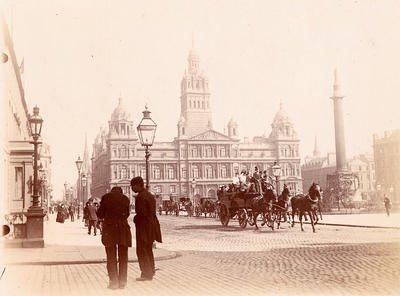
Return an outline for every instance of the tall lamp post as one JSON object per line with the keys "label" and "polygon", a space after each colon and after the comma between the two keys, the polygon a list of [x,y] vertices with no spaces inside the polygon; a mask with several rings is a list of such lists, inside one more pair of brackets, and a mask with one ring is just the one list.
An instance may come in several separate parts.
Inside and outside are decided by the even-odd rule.
{"label": "tall lamp post", "polygon": [[195,188],[197,183],[195,178],[194,177],[191,184],[192,190],[192,203],[194,207],[195,203],[195,199],[194,201],[195,193]]}
{"label": "tall lamp post", "polygon": [[77,218],[79,219],[80,206],[81,202],[81,170],[83,162],[80,158],[80,156],[77,157],[79,158],[75,161],[78,172],[78,178],[77,189],[77,193],[78,205],[79,203]]}
{"label": "tall lamp post", "polygon": [[86,175],[84,173],[81,178],[82,182],[82,199],[83,203],[86,203],[87,199],[86,193],[87,179]]}
{"label": "tall lamp post", "polygon": [[281,169],[280,165],[276,162],[274,162],[274,165],[272,167],[272,172],[276,179],[276,187],[277,197],[280,194],[279,177],[281,173]]}
{"label": "tall lamp post", "polygon": [[27,241],[23,243],[23,247],[44,247],[43,232],[43,218],[45,214],[39,202],[38,185],[38,145],[42,143],[38,141],[40,137],[42,126],[43,120],[39,113],[39,109],[36,105],[33,109],[33,115],[29,116],[29,121],[31,133],[33,139],[30,143],[34,145],[33,173],[34,173],[33,187],[32,204],[25,215],[27,216],[26,229],[27,237]]}
{"label": "tall lamp post", "polygon": [[141,145],[145,147],[146,172],[146,189],[149,190],[149,175],[148,160],[150,156],[149,149],[149,147],[153,145],[156,130],[157,126],[155,122],[151,119],[150,114],[151,113],[148,109],[147,104],[144,111],[143,112],[143,117],[141,121],[137,127],[138,134],[140,139]]}

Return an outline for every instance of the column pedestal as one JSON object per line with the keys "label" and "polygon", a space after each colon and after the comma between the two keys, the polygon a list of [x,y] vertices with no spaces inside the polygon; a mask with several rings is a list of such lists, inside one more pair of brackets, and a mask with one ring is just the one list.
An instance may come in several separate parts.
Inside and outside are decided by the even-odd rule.
{"label": "column pedestal", "polygon": [[41,207],[30,207],[26,213],[24,213],[27,218],[26,227],[26,240],[23,240],[22,247],[27,248],[44,248],[44,241],[43,220],[45,213]]}

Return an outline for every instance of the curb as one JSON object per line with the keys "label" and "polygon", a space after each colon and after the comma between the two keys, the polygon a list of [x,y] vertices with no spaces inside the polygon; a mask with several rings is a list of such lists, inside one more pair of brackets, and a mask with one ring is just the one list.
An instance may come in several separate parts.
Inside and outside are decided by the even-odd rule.
{"label": "curb", "polygon": [[[86,260],[64,261],[47,261],[25,262],[5,262],[5,265],[14,265],[12,266],[19,265],[67,265],[88,264],[96,264],[107,263],[106,259],[98,259],[96,260]],[[175,252],[170,252],[173,254],[162,256],[160,256],[153,259],[156,261],[170,260],[182,256]],[[128,263],[134,263],[138,262],[138,259],[128,259]]]}
{"label": "curb", "polygon": [[[322,223],[318,222],[317,224],[313,224],[315,225],[334,226],[352,227],[361,228],[367,228],[386,229],[393,229],[400,230],[400,227],[386,226],[376,226],[360,225],[344,224],[326,223]],[[312,224],[309,222],[303,222],[303,224]],[[300,224],[300,222],[295,221],[295,224]]]}

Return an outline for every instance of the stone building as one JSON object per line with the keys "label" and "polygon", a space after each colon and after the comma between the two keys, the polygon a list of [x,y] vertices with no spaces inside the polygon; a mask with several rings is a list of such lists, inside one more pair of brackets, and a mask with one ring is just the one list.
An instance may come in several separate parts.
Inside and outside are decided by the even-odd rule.
{"label": "stone building", "polygon": [[[6,20],[2,17],[0,18],[1,32],[0,44],[1,64],[0,84],[2,100],[2,117],[1,115],[2,143],[1,155],[2,161],[1,195],[0,216],[3,224],[8,224],[11,229],[7,242],[16,246],[22,246],[26,237],[26,227],[25,229],[26,218],[25,213],[32,204],[33,178],[33,157],[34,147],[30,142],[32,141],[29,120],[29,113],[22,80],[23,68],[22,64],[18,63],[13,43]],[[51,170],[50,166],[51,160],[49,146],[44,143],[42,148],[39,148],[39,154],[42,150],[43,162],[46,167],[42,169],[41,176],[43,179],[49,177],[45,189],[49,194]]]}
{"label": "stone building", "polygon": [[[282,105],[273,120],[271,134],[254,137],[253,141],[240,141],[238,125],[232,118],[227,124],[226,134],[213,129],[210,104],[211,96],[208,79],[199,69],[199,57],[192,47],[188,57],[188,67],[182,79],[180,100],[181,106],[181,114],[177,124],[177,136],[170,142],[155,142],[151,148],[150,166],[150,190],[163,198],[202,197],[216,198],[216,194],[220,185],[229,184],[235,173],[244,169],[254,171],[255,166],[262,170],[268,170],[270,175],[273,163],[277,161],[282,168],[281,183],[287,183],[290,189],[294,192],[303,187],[300,169],[299,140],[292,124]],[[92,196],[99,197],[110,190],[113,185],[121,186],[126,194],[132,198],[129,182],[132,177],[139,175],[145,178],[145,153],[136,133],[137,124],[132,121],[130,114],[125,111],[121,97],[117,106],[113,112],[106,128],[101,129],[93,144],[92,167]]]}
{"label": "stone building", "polygon": [[376,176],[376,183],[377,189],[380,188],[380,195],[387,194],[392,201],[392,203],[399,204],[400,200],[399,193],[400,195],[400,128],[391,132],[385,130],[384,135],[373,134],[373,145]]}

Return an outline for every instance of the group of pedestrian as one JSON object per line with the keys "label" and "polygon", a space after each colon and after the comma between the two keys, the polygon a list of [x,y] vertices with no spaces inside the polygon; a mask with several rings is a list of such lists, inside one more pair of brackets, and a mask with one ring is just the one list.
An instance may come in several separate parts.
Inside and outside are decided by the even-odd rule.
{"label": "group of pedestrian", "polygon": [[100,229],[101,232],[101,224],[97,215],[98,207],[99,209],[98,203],[92,203],[94,202],[90,199],[88,202],[87,201],[83,210],[83,218],[85,222],[85,226],[89,227],[88,228],[88,234],[91,235],[91,231],[93,226],[93,232],[95,237],[97,234],[97,229]]}
{"label": "group of pedestrian", "polygon": [[[102,235],[101,241],[105,248],[107,260],[107,270],[109,278],[108,289],[125,289],[127,281],[128,248],[132,246],[132,237],[130,227],[127,220],[130,214],[130,202],[128,197],[124,195],[121,187],[112,187],[110,192],[104,195],[101,200],[100,205],[97,211],[95,207],[89,203],[87,208],[87,212],[89,216],[89,228],[93,223],[94,217],[104,219]],[[154,196],[144,187],[144,183],[142,177],[136,177],[131,180],[131,188],[137,195],[135,198],[135,206],[136,214],[133,220],[136,228],[136,251],[141,272],[141,276],[135,279],[138,281],[148,281],[153,279],[156,270],[154,262],[153,245],[154,240],[162,243],[160,225],[156,215],[156,201]],[[96,233],[96,227],[94,227],[94,233]]]}
{"label": "group of pedestrian", "polygon": [[72,203],[68,205],[63,204],[62,202],[57,205],[57,211],[56,222],[62,223],[66,222],[64,221],[69,218],[71,222],[74,222],[75,211],[75,207]]}

